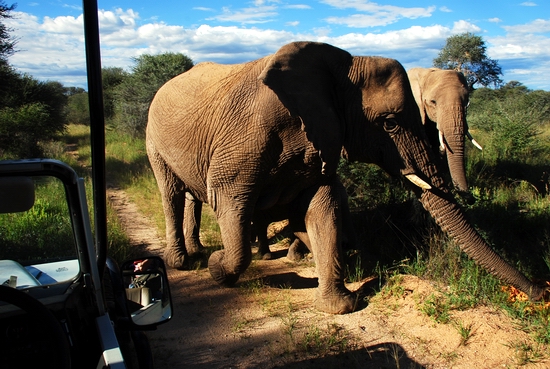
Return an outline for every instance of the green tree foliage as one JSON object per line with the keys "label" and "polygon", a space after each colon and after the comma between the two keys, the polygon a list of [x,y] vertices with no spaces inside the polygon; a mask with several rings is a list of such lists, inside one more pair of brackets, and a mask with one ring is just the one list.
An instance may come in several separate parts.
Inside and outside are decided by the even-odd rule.
{"label": "green tree foliage", "polygon": [[499,76],[502,75],[501,68],[496,60],[490,59],[486,54],[486,47],[483,38],[468,32],[448,37],[445,45],[433,62],[433,66],[438,68],[455,70],[463,73],[468,81],[470,90],[473,90],[474,85],[478,84],[485,87],[492,85],[499,86],[502,82]]}
{"label": "green tree foliage", "polygon": [[84,91],[83,92],[75,93],[69,95],[67,104],[66,113],[66,118],[68,123],[75,124],[89,125],[90,123],[89,106],[88,93]]}
{"label": "green tree foliage", "polygon": [[15,52],[16,41],[10,34],[11,29],[8,28],[3,22],[4,19],[11,18],[10,12],[15,9],[15,5],[7,6],[3,0],[0,0],[0,108],[4,105],[3,101],[6,99],[11,86],[17,75],[13,69],[8,63],[8,57]]}
{"label": "green tree foliage", "polygon": [[9,87],[0,101],[0,143],[0,156],[33,157],[41,155],[40,143],[54,139],[66,129],[65,107],[67,103],[66,89],[58,82],[53,81],[41,82],[28,75],[21,75],[13,71],[10,75]]}
{"label": "green tree foliage", "polygon": [[540,135],[542,128],[550,122],[550,92],[542,91],[531,91],[517,81],[512,81],[498,89],[481,88],[473,92],[470,97],[471,104],[468,113],[468,121],[471,127],[480,129],[486,132],[489,138],[485,144],[486,158],[496,161],[501,160],[509,160],[525,162],[531,157],[541,154],[542,148],[548,146]]}
{"label": "green tree foliage", "polygon": [[22,158],[37,157],[41,155],[41,150],[38,144],[46,135],[42,132],[49,130],[47,123],[49,116],[47,107],[43,104],[39,103],[31,103],[15,108],[5,108],[0,110],[0,156],[16,158]]}
{"label": "green tree foliage", "polygon": [[131,74],[118,85],[116,96],[115,110],[116,116],[114,121],[116,126],[126,132],[134,136],[139,137],[143,136],[147,120],[148,108],[157,90],[168,80],[190,69],[193,65],[192,59],[180,53],[163,53],[165,54],[153,55],[144,54],[134,59],[135,63]]}
{"label": "green tree foliage", "polygon": [[9,65],[7,58],[15,52],[16,41],[10,34],[11,30],[4,25],[2,20],[11,17],[10,12],[15,9],[15,5],[7,6],[4,1],[0,0],[0,157],[35,157],[41,154],[40,143],[53,139],[65,129],[65,106],[67,101],[66,90],[59,82],[40,82],[28,75],[20,74]]}
{"label": "green tree foliage", "polygon": [[112,120],[115,115],[115,110],[116,92],[118,87],[129,75],[129,73],[118,67],[107,67],[102,69],[102,81],[103,89],[104,105],[104,109],[105,119],[108,121]]}
{"label": "green tree foliage", "polygon": [[0,64],[7,64],[7,58],[15,52],[15,46],[17,42],[15,38],[10,35],[11,29],[7,27],[2,21],[4,19],[11,18],[11,12],[15,9],[16,5],[7,6],[4,0],[0,0]]}

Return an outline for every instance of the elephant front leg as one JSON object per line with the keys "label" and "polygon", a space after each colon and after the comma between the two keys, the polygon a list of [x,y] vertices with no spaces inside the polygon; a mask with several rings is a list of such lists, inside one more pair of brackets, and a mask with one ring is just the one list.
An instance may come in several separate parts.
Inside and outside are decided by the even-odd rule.
{"label": "elephant front leg", "polygon": [[246,208],[230,201],[224,206],[218,206],[214,207],[218,220],[224,249],[216,251],[211,255],[208,261],[208,267],[212,277],[218,283],[225,286],[233,286],[237,281],[239,277],[247,268],[251,264],[252,256],[250,237],[251,231],[251,212],[244,210]]}
{"label": "elephant front leg", "polygon": [[[342,314],[349,313],[355,310],[357,305],[357,299],[356,294],[349,291],[344,284],[344,273],[342,243],[341,205],[334,185],[327,184],[318,187],[312,197],[306,212],[305,219],[306,230],[309,237],[315,262],[319,285],[316,294],[315,307],[322,311],[334,314]],[[337,178],[332,180],[337,182]]]}

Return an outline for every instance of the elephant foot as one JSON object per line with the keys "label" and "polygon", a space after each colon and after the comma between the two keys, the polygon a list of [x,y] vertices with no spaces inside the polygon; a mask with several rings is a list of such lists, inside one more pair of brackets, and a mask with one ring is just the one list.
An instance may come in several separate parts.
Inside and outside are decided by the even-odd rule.
{"label": "elephant foot", "polygon": [[203,253],[205,251],[205,247],[198,241],[185,239],[185,244],[188,255],[193,256]]}
{"label": "elephant foot", "polygon": [[176,247],[167,247],[164,252],[163,258],[166,264],[170,267],[176,269],[185,269],[185,263],[188,257],[185,252],[183,252]]}
{"label": "elephant foot", "polygon": [[175,247],[167,247],[164,252],[163,258],[165,262],[169,267],[180,270],[186,270],[195,268],[199,265],[202,266],[206,265],[206,259],[204,250],[202,250],[190,253],[188,252],[182,252],[179,248]]}
{"label": "elephant foot", "polygon": [[219,284],[227,287],[231,287],[235,285],[239,278],[239,274],[229,274],[224,270],[223,264],[224,250],[219,250],[212,253],[208,261],[208,267],[211,275],[214,280]]}
{"label": "elephant foot", "polygon": [[289,248],[287,254],[287,258],[292,261],[297,262],[302,260],[305,258],[305,254],[303,250],[304,247],[301,247],[301,242],[297,237],[292,243]]}
{"label": "elephant foot", "polygon": [[332,314],[345,314],[353,312],[357,309],[359,299],[357,295],[346,290],[340,292],[326,293],[324,294],[318,289],[316,294],[315,305],[316,308],[321,311]]}
{"label": "elephant foot", "polygon": [[258,244],[258,256],[263,260],[271,260],[272,258],[272,254],[270,250],[269,245],[266,241],[259,241]]}

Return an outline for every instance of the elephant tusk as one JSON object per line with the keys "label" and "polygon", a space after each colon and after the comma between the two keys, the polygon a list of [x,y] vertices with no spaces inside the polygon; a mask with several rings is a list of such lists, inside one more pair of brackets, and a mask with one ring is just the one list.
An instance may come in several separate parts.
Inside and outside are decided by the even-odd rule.
{"label": "elephant tusk", "polygon": [[466,132],[466,135],[468,138],[472,143],[472,144],[480,150],[483,150],[482,146],[475,140],[469,132]]}
{"label": "elephant tusk", "polygon": [[414,184],[419,187],[423,189],[428,190],[432,188],[431,185],[426,182],[414,174],[408,174],[410,175],[406,175],[406,178],[412,182]]}
{"label": "elephant tusk", "polygon": [[446,151],[446,145],[444,137],[442,132],[441,131],[437,131],[439,132],[440,152],[443,155]]}

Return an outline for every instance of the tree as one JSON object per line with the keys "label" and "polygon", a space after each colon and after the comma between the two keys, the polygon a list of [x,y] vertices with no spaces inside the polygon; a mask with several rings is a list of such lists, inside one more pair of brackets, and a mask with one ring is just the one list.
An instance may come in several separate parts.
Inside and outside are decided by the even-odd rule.
{"label": "tree", "polygon": [[0,0],[0,64],[7,63],[7,58],[15,52],[15,47],[17,40],[10,35],[11,29],[7,27],[2,21],[4,19],[11,18],[10,12],[15,9],[16,5],[7,6],[3,0]]}
{"label": "tree", "polygon": [[468,111],[468,123],[471,128],[485,131],[490,139],[485,141],[483,158],[487,161],[496,161],[500,160],[513,161],[525,163],[531,158],[539,156],[543,149],[542,127],[550,120],[550,93],[542,90],[531,91],[518,81],[511,81],[498,89],[480,88],[475,90],[470,96],[471,105]]}
{"label": "tree", "polygon": [[486,47],[482,37],[467,32],[447,38],[445,47],[440,52],[433,62],[433,66],[438,68],[455,70],[463,73],[468,81],[470,92],[474,89],[474,84],[479,84],[484,87],[492,85],[498,87],[502,82],[499,76],[502,75],[501,68],[496,60],[490,59],[486,54]]}
{"label": "tree", "polygon": [[89,125],[90,123],[88,93],[84,91],[83,92],[71,94],[68,98],[68,101],[66,111],[66,118],[69,123],[76,124]]}
{"label": "tree", "polygon": [[16,158],[32,157],[41,156],[41,143],[54,139],[66,129],[65,107],[67,103],[66,89],[58,82],[53,81],[43,82],[37,80],[28,75],[14,73],[9,92],[2,101],[4,106],[0,106],[0,155],[9,155]]}
{"label": "tree", "polygon": [[11,18],[10,12],[15,9],[15,5],[7,6],[3,0],[0,0],[0,82],[0,109],[5,106],[6,102],[5,101],[8,97],[11,86],[17,78],[17,74],[14,70],[8,63],[8,57],[14,53],[15,51],[16,40],[10,35],[11,29],[5,26],[3,22],[4,19]]}
{"label": "tree", "polygon": [[154,55],[144,54],[134,59],[135,65],[132,70],[132,74],[127,78],[118,86],[115,106],[116,112],[116,125],[122,130],[135,136],[143,136],[147,122],[148,108],[157,90],[166,82],[172,78],[190,69],[193,65],[192,59],[180,53],[163,53],[165,54]]}
{"label": "tree", "polygon": [[116,95],[118,87],[130,74],[119,67],[107,67],[102,69],[102,83],[103,87],[104,107],[104,112],[106,120],[111,120],[115,115],[115,111]]}

